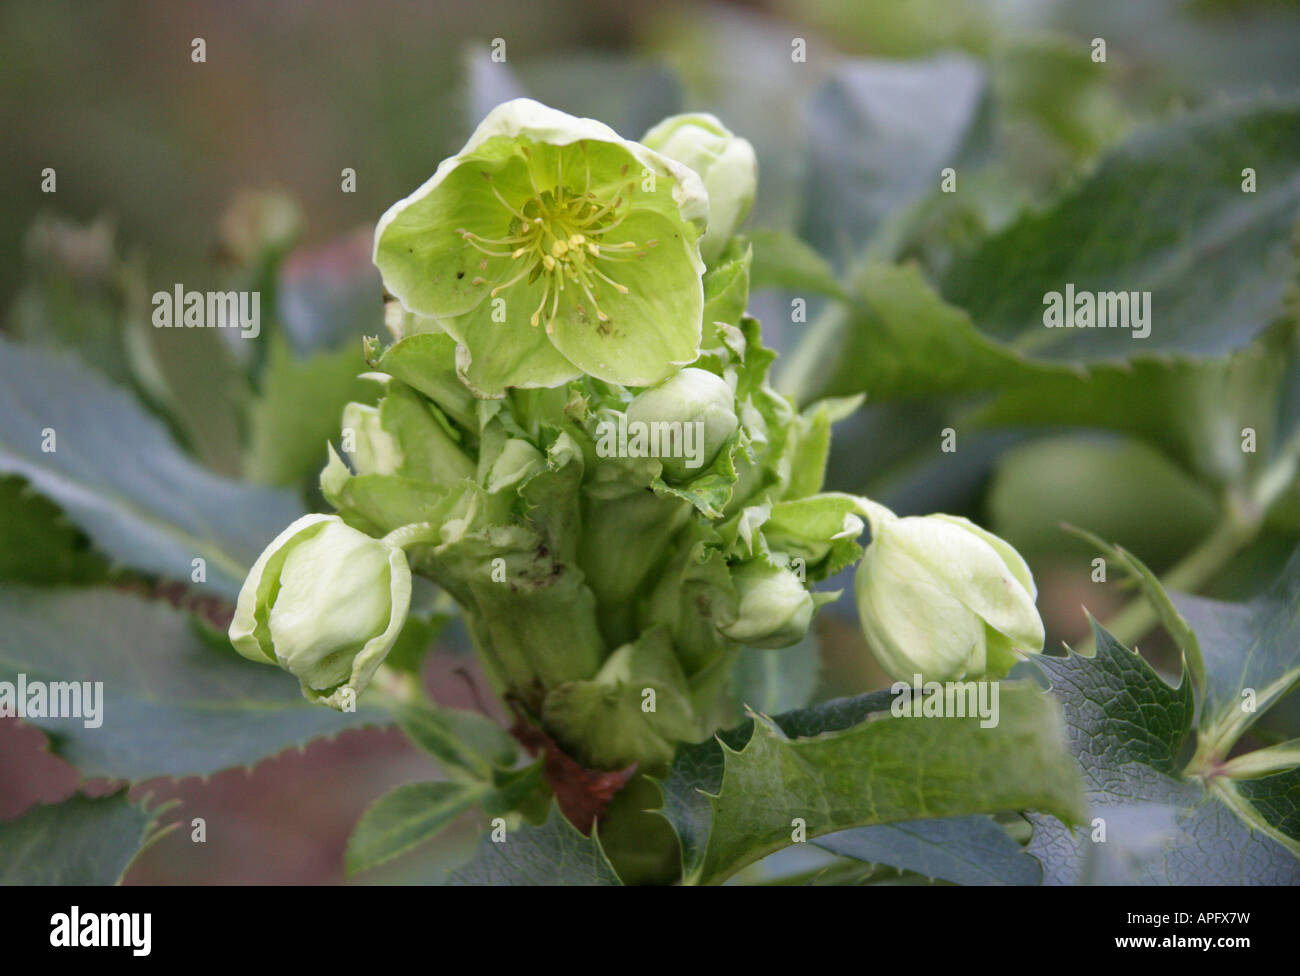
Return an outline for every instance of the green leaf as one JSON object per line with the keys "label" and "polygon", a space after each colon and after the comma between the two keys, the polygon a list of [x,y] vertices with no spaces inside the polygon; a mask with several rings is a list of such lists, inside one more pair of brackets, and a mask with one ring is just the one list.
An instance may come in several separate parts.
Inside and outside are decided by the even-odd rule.
{"label": "green leaf", "polygon": [[787,231],[768,229],[757,229],[746,235],[753,248],[753,265],[751,271],[751,290],[778,289],[796,292],[808,292],[847,300],[848,296],[836,277],[829,263],[808,244]]}
{"label": "green leaf", "polygon": [[527,825],[507,831],[503,840],[494,843],[491,830],[481,838],[475,858],[451,874],[451,884],[466,885],[608,886],[622,884],[603,851],[596,835],[585,837],[569,823],[553,804],[547,822],[539,827]]}
{"label": "green leaf", "polygon": [[[983,332],[1043,359],[1068,362],[1115,361],[1166,352],[1211,358],[1241,348],[1261,334],[1282,312],[1285,292],[1295,273],[1289,240],[1300,209],[1300,99],[1269,99],[1215,106],[1140,131],[1104,157],[1094,173],[1051,208],[1022,218],[949,267],[943,289],[946,299],[967,309]],[[1079,292],[1151,291],[1151,334],[1136,342],[1129,328],[1046,328],[1043,323],[1045,294],[1064,291],[1068,282]],[[1243,169],[1256,171],[1258,192],[1243,192]]]}
{"label": "green leaf", "polygon": [[0,477],[0,579],[36,585],[63,584],[87,584],[103,581],[108,575],[108,565],[91,547],[85,536],[66,520],[59,508],[34,491],[19,477]]}
{"label": "green leaf", "polygon": [[[176,448],[161,423],[144,412],[126,392],[111,385],[76,361],[0,341],[0,471],[21,474],[87,532],[102,552],[118,563],[178,580],[190,581],[195,558],[206,560],[207,587],[220,596],[236,597],[246,572],[267,542],[302,512],[293,496],[220,478],[199,467]],[[55,451],[42,450],[46,429],[53,430]]]}
{"label": "green leaf", "polygon": [[[1300,850],[1300,846],[1265,815],[1282,813],[1294,829],[1297,794],[1293,774],[1236,783],[1220,775],[1205,779],[1183,776],[1180,761],[1192,729],[1194,706],[1191,682],[1185,678],[1176,689],[1166,684],[1147,663],[1094,622],[1097,656],[1035,657],[1065,712],[1071,747],[1086,778],[1090,824],[1073,836],[1059,823],[1030,814],[1035,830],[1029,849],[1043,863],[1046,883],[1241,884],[1300,884],[1300,860],[1286,849]],[[1093,840],[1104,826],[1105,843]],[[1260,807],[1252,805],[1251,792],[1260,799]]]}
{"label": "green leaf", "polygon": [[[1252,344],[1226,358],[1205,361],[1141,359],[1122,365],[1095,364],[1080,372],[1026,371],[987,405],[975,410],[969,420],[984,426],[1021,425],[1069,425],[1104,428],[1135,436],[1159,449],[1188,472],[1213,484],[1229,484],[1242,479],[1252,463],[1268,456],[1282,374],[1289,357],[1284,334]],[[1257,454],[1241,451],[1241,432],[1246,426],[1258,431]]]}
{"label": "green leaf", "polygon": [[482,799],[486,791],[485,786],[459,782],[424,782],[403,785],[379,798],[363,813],[349,840],[345,857],[346,873],[350,876],[388,861],[434,836]]}
{"label": "green leaf", "polygon": [[261,394],[250,407],[249,440],[244,459],[245,477],[264,484],[297,489],[316,478],[326,461],[325,442],[338,435],[343,407],[350,401],[373,403],[381,391],[377,384],[357,378],[366,367],[359,341],[338,350],[317,353],[305,359],[295,359],[286,341],[275,333],[261,382]]}
{"label": "green leaf", "polygon": [[[738,327],[747,308],[750,288],[751,264],[753,257],[752,249],[740,239],[734,239],[715,264],[703,276],[704,302],[702,321],[707,327],[719,322]],[[703,335],[708,336],[712,333],[707,328]]]}
{"label": "green leaf", "polygon": [[1023,850],[998,823],[988,816],[977,815],[933,820],[922,820],[859,828],[830,835],[816,841],[817,846],[839,855],[874,864],[881,864],[962,885],[1036,885],[1041,883],[1042,871],[1037,861]]}
{"label": "green leaf", "polygon": [[834,308],[817,320],[809,337],[794,352],[780,383],[801,403],[822,397],[866,393],[870,401],[976,392],[1005,385],[1038,371],[1060,374],[1065,371],[1033,364],[978,332],[965,311],[942,300],[928,285],[917,267],[870,263],[851,279],[852,303]]}
{"label": "green leaf", "polygon": [[394,718],[405,733],[416,745],[440,761],[450,776],[466,776],[479,780],[491,780],[494,769],[511,767],[518,755],[515,743],[507,732],[489,718],[472,712],[419,705],[404,705],[393,710]]}
{"label": "green leaf", "polygon": [[958,166],[980,149],[989,102],[986,78],[978,63],[965,55],[943,54],[923,60],[893,61],[865,59],[843,63],[807,106],[809,152],[803,237],[840,267],[853,260],[887,215],[937,186],[943,167]]}
{"label": "green leaf", "polygon": [[223,643],[202,640],[191,617],[166,605],[105,589],[42,590],[0,585],[0,680],[14,682],[24,673],[28,682],[103,682],[97,718],[26,717],[25,721],[46,731],[54,751],[88,777],[141,780],[157,776],[207,775],[222,769],[248,765],[293,746],[349,728],[387,723],[386,713],[368,708],[344,714],[306,702],[292,677],[272,667],[249,663]]}
{"label": "green leaf", "polygon": [[913,718],[887,714],[893,697],[886,691],[803,710],[774,720],[762,717],[713,741],[680,749],[664,788],[664,814],[677,831],[683,850],[683,877],[690,883],[718,883],[763,856],[791,843],[794,819],[803,819],[808,838],[852,828],[889,822],[1033,808],[1076,823],[1082,814],[1077,776],[1057,732],[1060,714],[1049,697],[1030,685],[1000,683],[998,724],[983,729],[978,718]]}
{"label": "green leaf", "polygon": [[[1222,757],[1246,729],[1300,684],[1300,547],[1269,589],[1247,603],[1227,603],[1198,596],[1171,594],[1172,603],[1195,632],[1206,665],[1207,687],[1200,725],[1206,742],[1217,744],[1217,753]],[[1249,701],[1242,697],[1247,688],[1254,693]]]}
{"label": "green leaf", "polygon": [[0,824],[0,884],[9,886],[62,885],[117,885],[138,853],[160,834],[152,832],[157,810],[150,812],[129,801],[125,789],[112,794],[95,798],[77,795],[58,803],[37,806],[16,820]]}

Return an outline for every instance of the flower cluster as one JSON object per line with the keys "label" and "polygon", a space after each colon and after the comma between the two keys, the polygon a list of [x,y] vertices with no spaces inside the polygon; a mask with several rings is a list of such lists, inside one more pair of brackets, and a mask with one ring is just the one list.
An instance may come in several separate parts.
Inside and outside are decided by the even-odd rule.
{"label": "flower cluster", "polygon": [[854,404],[828,401],[801,410],[771,387],[758,322],[745,314],[751,251],[736,231],[754,197],[753,150],[709,115],[669,118],[636,144],[597,124],[520,99],[499,107],[425,185],[384,214],[376,232],[375,257],[391,299],[385,312],[391,343],[367,342],[370,377],[383,386],[377,406],[351,403],[343,413],[339,451],[331,446],[320,489],[338,514],[300,519],[270,545],[246,582],[231,635],[241,654],[291,670],[308,696],[338,707],[361,691],[395,640],[410,598],[411,571],[435,582],[458,603],[494,690],[581,763],[604,770],[665,763],[680,741],[700,739],[724,721],[729,676],[741,647],[786,648],[805,637],[817,607],[839,595],[811,588],[859,561],[866,518],[874,535],[857,587],[868,637],[890,673],[966,676],[1007,669],[1012,643],[1036,651],[1042,643],[1028,570],[1010,547],[964,521],[899,520],[864,498],[821,490],[832,424]]}

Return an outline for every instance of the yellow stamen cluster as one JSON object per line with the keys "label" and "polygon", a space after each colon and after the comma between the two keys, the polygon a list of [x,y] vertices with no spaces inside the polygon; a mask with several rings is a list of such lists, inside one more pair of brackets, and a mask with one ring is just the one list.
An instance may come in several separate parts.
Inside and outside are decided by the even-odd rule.
{"label": "yellow stamen cluster", "polygon": [[[501,238],[487,238],[462,228],[457,231],[466,242],[488,257],[505,257],[514,262],[491,290],[491,299],[523,279],[531,282],[544,277],[542,297],[529,322],[536,328],[545,317],[547,334],[551,334],[563,291],[573,289],[573,300],[579,315],[586,316],[585,296],[600,323],[610,321],[597,300],[605,284],[623,295],[629,290],[600,268],[600,264],[638,259],[659,242],[604,244],[601,239],[628,217],[635,183],[627,183],[613,200],[605,203],[591,190],[585,145],[580,143],[586,168],[585,186],[579,193],[564,182],[562,160],[557,160],[555,187],[545,190],[538,188],[527,149],[529,177],[534,196],[517,206],[509,202],[496,187],[489,172],[482,174],[509,215],[507,234]],[[472,284],[489,284],[488,279],[477,277]]]}

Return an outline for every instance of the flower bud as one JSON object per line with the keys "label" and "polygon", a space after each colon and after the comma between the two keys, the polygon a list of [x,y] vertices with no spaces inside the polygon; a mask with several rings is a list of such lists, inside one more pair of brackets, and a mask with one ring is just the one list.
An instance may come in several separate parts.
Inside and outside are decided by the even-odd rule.
{"label": "flower bud", "polygon": [[751,144],[730,132],[716,117],[703,113],[671,116],[651,129],[642,140],[644,145],[695,170],[702,179],[709,198],[709,215],[706,233],[701,240],[701,257],[711,267],[728,241],[748,215],[754,201],[757,187],[757,160]]}
{"label": "flower bud", "polygon": [[759,559],[743,565],[734,571],[733,580],[738,596],[738,619],[721,630],[726,636],[746,646],[758,648],[780,648],[795,644],[804,637],[811,621],[815,605],[813,598],[796,575],[788,568],[771,565]]}
{"label": "flower bud", "polygon": [[405,620],[411,596],[411,574],[403,551],[390,542],[365,535],[335,516],[307,515],[291,524],[260,554],[241,590],[228,636],[238,652],[253,661],[277,664],[299,679],[305,698],[349,711],[395,642]]}
{"label": "flower bud", "polygon": [[342,418],[343,446],[357,474],[399,475],[446,488],[475,475],[474,465],[441,423],[434,416],[434,408],[420,393],[394,380],[377,408],[354,402],[345,405]]}
{"label": "flower bud", "polygon": [[660,450],[651,454],[662,462],[664,480],[676,482],[687,481],[702,473],[712,462],[725,442],[736,432],[738,421],[734,408],[735,396],[727,381],[706,370],[688,366],[658,385],[642,392],[631,401],[626,412],[629,432],[634,436],[647,436],[652,444],[657,443]]}
{"label": "flower bud", "polygon": [[912,681],[918,673],[925,682],[1004,676],[1017,659],[1011,648],[1039,653],[1044,643],[1044,627],[1035,606],[1036,591],[1028,566],[1010,544],[963,518],[943,514],[900,518],[882,506],[867,502],[873,536],[857,572],[855,588],[862,629],[881,667],[895,680]]}
{"label": "flower bud", "polygon": [[345,450],[358,474],[395,474],[403,461],[403,455],[396,439],[382,427],[379,408],[350,401],[344,408],[341,429],[352,434],[344,440]]}

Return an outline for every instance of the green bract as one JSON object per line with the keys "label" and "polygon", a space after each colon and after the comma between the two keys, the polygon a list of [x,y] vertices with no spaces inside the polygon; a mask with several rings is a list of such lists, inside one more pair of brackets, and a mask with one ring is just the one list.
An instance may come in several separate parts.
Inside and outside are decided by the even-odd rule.
{"label": "green bract", "polygon": [[883,669],[898,681],[911,681],[918,674],[927,682],[1005,675],[1016,659],[1012,649],[1040,653],[1044,640],[1043,625],[1035,606],[1036,590],[1027,564],[1008,543],[963,518],[945,515],[899,518],[883,506],[863,500],[871,525],[872,539],[858,568],[855,587],[860,618],[865,636]]}
{"label": "green bract", "polygon": [[241,590],[229,632],[233,647],[250,660],[278,665],[298,678],[305,697],[341,710],[351,708],[395,642],[406,618],[411,594],[411,574],[402,549],[351,528],[336,516],[307,515],[292,523],[260,554]]}
{"label": "green bract", "polygon": [[458,342],[457,366],[465,381],[481,394],[496,396],[509,387],[552,387],[585,373],[610,382],[639,386],[655,383],[698,356],[703,302],[699,240],[708,211],[708,197],[699,177],[690,169],[618,134],[600,122],[570,116],[526,98],[500,105],[487,116],[458,154],[444,161],[425,184],[385,212],[376,229],[374,257],[387,289],[411,312],[432,317]]}
{"label": "green bract", "polygon": [[757,159],[750,142],[732,133],[714,116],[705,112],[671,116],[649,130],[641,140],[645,145],[695,170],[702,178],[709,196],[709,219],[708,228],[701,242],[701,255],[711,268],[731,237],[748,215],[754,202],[757,188]]}

